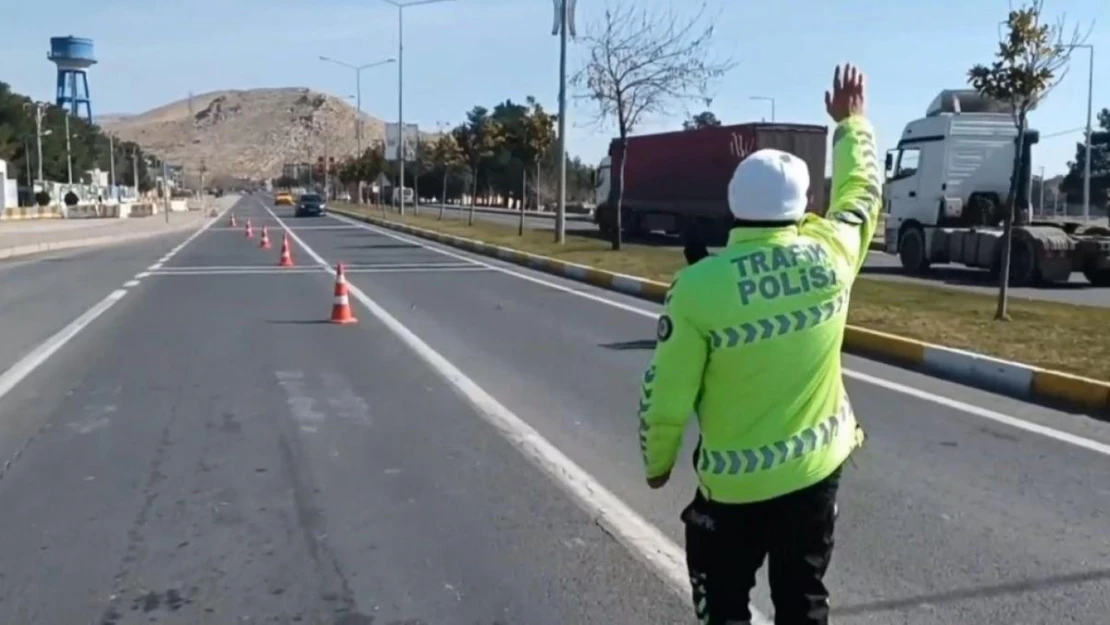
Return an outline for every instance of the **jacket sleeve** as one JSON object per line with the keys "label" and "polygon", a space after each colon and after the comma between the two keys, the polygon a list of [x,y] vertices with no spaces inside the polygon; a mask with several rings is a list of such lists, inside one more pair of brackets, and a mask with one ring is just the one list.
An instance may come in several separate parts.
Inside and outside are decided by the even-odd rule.
{"label": "jacket sleeve", "polygon": [[683,433],[692,414],[701,388],[703,373],[708,352],[707,338],[693,323],[690,313],[695,303],[688,288],[683,288],[677,281],[669,293],[657,326],[657,342],[651,363],[644,374],[639,407],[640,441],[647,477],[652,478],[664,475],[672,469],[681,446]]}
{"label": "jacket sleeve", "polygon": [[853,116],[840,122],[834,131],[833,146],[833,170],[831,196],[828,212],[823,220],[810,218],[802,225],[805,230],[817,229],[827,237],[834,239],[836,244],[849,259],[849,263],[857,274],[862,266],[875,233],[882,203],[882,184],[879,172],[873,128],[865,117]]}

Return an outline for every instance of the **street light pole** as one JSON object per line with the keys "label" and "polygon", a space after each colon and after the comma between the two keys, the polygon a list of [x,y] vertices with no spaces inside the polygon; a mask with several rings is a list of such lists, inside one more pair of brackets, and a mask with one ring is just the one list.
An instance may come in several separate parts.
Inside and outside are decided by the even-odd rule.
{"label": "street light pole", "polygon": [[1094,44],[1077,44],[1075,48],[1086,48],[1089,53],[1089,61],[1086,128],[1085,133],[1085,159],[1083,192],[1084,222],[1090,222],[1090,193],[1091,171],[1091,141],[1093,108]]}
{"label": "street light pole", "polygon": [[398,197],[399,215],[405,215],[405,164],[406,160],[404,123],[403,114],[403,25],[403,6],[398,4],[398,135],[398,156],[399,166]]}
{"label": "street light pole", "polygon": [[70,126],[69,122],[70,116],[69,111],[64,111],[65,123],[65,143],[66,147],[67,169],[68,183],[71,187],[73,184],[73,177],[71,151]]}
{"label": "street light pole", "polygon": [[555,237],[556,244],[565,244],[566,215],[566,121],[567,51],[568,35],[575,36],[574,15],[576,0],[554,0],[555,8],[555,16],[552,34],[560,36],[559,88],[558,97],[558,166],[557,201]]}
{"label": "street light pole", "polygon": [[404,197],[405,183],[405,136],[403,106],[403,17],[404,9],[415,6],[447,2],[453,0],[416,0],[412,1],[394,0],[383,0],[398,9],[398,138],[399,184],[399,213],[403,216],[405,203]]}
{"label": "street light pole", "polygon": [[138,159],[138,148],[136,147],[132,149],[131,159],[132,161],[132,168],[133,182],[135,194],[135,201],[138,201],[139,197],[139,186]]}
{"label": "street light pole", "polygon": [[115,170],[114,147],[114,136],[110,133],[108,134],[109,146],[110,168],[110,185],[114,194],[118,197],[118,193],[116,193],[116,177]]}
{"label": "street light pole", "polygon": [[751,96],[749,99],[759,101],[766,101],[770,103],[771,111],[771,123],[775,123],[776,118],[775,103],[775,98],[767,96]]}
{"label": "street light pole", "polygon": [[42,125],[44,104],[38,103],[36,106],[36,131],[37,153],[37,177],[39,185],[42,186],[44,182],[43,171],[42,148],[42,140],[43,134]]}
{"label": "street light pole", "polygon": [[[357,113],[355,126],[356,134],[356,158],[362,157],[362,128],[363,122],[362,118],[361,97],[361,72],[366,69],[396,62],[396,59],[389,58],[378,61],[357,66],[346,62],[329,57],[323,56],[319,56],[319,60],[336,64],[354,71],[356,79],[356,92],[355,96]],[[358,200],[358,204],[362,203],[362,181],[359,181]]]}

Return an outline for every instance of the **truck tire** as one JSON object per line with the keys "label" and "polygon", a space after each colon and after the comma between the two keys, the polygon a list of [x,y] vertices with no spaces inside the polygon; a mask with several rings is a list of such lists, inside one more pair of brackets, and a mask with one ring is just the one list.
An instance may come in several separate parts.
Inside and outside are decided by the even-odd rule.
{"label": "truck tire", "polygon": [[1021,287],[1033,286],[1040,282],[1040,274],[1038,266],[1036,252],[1033,242],[1030,238],[1019,236],[1016,230],[1012,242],[1009,278],[1009,286]]}
{"label": "truck tire", "polygon": [[1088,267],[1083,269],[1083,274],[1090,284],[1095,287],[1110,287],[1110,269],[1102,269],[1100,270],[1093,267]]}
{"label": "truck tire", "polygon": [[916,226],[910,226],[902,231],[899,237],[899,257],[903,270],[909,274],[921,274],[928,271],[930,263],[926,253],[924,230]]}
{"label": "truck tire", "polygon": [[[1093,287],[1110,287],[1110,269],[1099,269],[1094,266],[1094,261],[1090,261],[1087,266],[1083,268],[1083,275]],[[1090,226],[1081,230],[1081,234],[1093,236],[1110,236],[1110,227],[1100,226]]]}

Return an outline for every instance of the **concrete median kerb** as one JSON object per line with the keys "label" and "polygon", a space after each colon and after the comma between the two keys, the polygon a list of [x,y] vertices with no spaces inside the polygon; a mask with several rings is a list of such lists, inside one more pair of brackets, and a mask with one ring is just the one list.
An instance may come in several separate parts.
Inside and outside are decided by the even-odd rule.
{"label": "concrete median kerb", "polygon": [[[972,352],[923,342],[856,326],[847,326],[844,339],[844,351],[877,357],[963,383],[1023,399],[1048,402],[1065,408],[1087,412],[1104,418],[1110,415],[1110,383],[996,358]],[[382,218],[332,209],[335,213],[393,230],[416,236],[610,290],[661,303],[670,285],[663,283],[558,260],[484,242],[416,227]]]}
{"label": "concrete median kerb", "polygon": [[170,227],[155,230],[90,237],[39,242],[22,245],[0,248],[0,260],[13,258],[47,252],[94,246],[124,243],[167,234],[198,227],[204,223],[202,219],[175,224]]}

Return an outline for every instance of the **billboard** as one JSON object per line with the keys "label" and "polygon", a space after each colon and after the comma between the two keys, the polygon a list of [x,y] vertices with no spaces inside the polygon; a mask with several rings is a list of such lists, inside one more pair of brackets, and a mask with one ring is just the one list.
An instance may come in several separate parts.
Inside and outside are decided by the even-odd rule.
{"label": "billboard", "polygon": [[[386,141],[385,148],[385,159],[391,161],[398,161],[399,125],[395,123],[385,123],[385,130]],[[404,149],[404,157],[406,161],[414,161],[416,148],[418,139],[418,125],[414,124],[405,124],[404,137],[405,148]]]}

